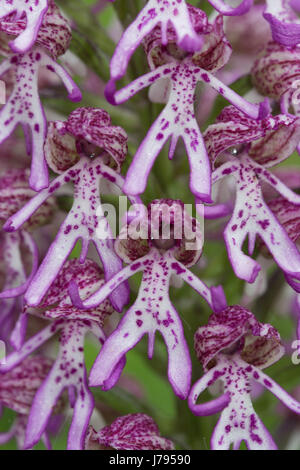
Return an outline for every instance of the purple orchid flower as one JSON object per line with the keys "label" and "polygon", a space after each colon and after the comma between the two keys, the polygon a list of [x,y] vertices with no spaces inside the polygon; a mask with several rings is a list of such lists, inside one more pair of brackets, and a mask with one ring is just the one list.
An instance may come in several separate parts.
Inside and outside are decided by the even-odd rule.
{"label": "purple orchid flower", "polygon": [[[8,355],[5,363],[0,368],[1,373],[11,370],[59,331],[59,352],[52,368],[47,377],[38,390],[33,401],[28,420],[25,442],[25,448],[31,448],[39,441],[45,430],[53,409],[63,390],[68,388],[70,403],[74,411],[68,439],[68,449],[83,449],[84,439],[94,405],[93,397],[88,387],[86,372],[84,365],[84,339],[87,332],[92,332],[103,345],[105,338],[102,327],[105,316],[112,313],[113,309],[109,301],[103,302],[98,308],[84,311],[79,311],[71,305],[67,290],[70,280],[76,280],[84,297],[90,295],[104,283],[103,271],[92,261],[88,259],[83,265],[76,259],[68,261],[39,306],[45,311],[36,315],[52,321],[49,325],[26,342],[21,349]],[[123,358],[113,371],[108,381],[111,387],[115,385],[125,365]]]}
{"label": "purple orchid flower", "polygon": [[298,0],[266,0],[266,9],[264,13],[264,17],[270,24],[274,41],[289,47],[293,47],[300,43],[300,22],[295,10],[300,11],[300,4]]}
{"label": "purple orchid flower", "polygon": [[[1,271],[4,281],[3,286],[3,290],[0,294],[1,317],[0,318],[0,336],[3,341],[10,337],[10,342],[14,348],[19,348],[23,342],[26,328],[26,315],[21,315],[14,328],[14,324],[19,315],[22,310],[22,296],[27,289],[36,272],[38,265],[38,250],[31,233],[35,228],[47,224],[54,214],[55,204],[53,198],[50,198],[46,205],[28,220],[23,229],[15,233],[0,232],[1,247],[0,252]],[[28,181],[29,171],[25,170],[9,170],[0,180],[0,223],[1,225],[27,202],[28,202],[35,193],[28,186]],[[29,268],[28,254],[31,259],[30,275],[28,274]]]}
{"label": "purple orchid flower", "polygon": [[[58,122],[50,124],[49,131],[45,148],[46,157],[50,167],[60,175],[50,183],[49,187],[41,191],[24,206],[21,210],[8,219],[4,227],[9,233],[19,229],[26,220],[56,191],[66,183],[73,182],[74,186],[74,202],[71,210],[62,224],[56,238],[50,247],[46,256],[31,282],[25,296],[26,303],[32,306],[38,305],[53,281],[78,240],[82,239],[82,248],[80,261],[84,263],[90,240],[94,243],[103,265],[107,281],[122,269],[122,262],[114,251],[111,231],[107,220],[101,207],[100,192],[100,182],[104,180],[116,184],[121,190],[125,182],[119,172],[127,152],[127,136],[124,130],[119,127],[112,126],[109,115],[101,109],[87,108],[79,108],[69,116],[68,122]],[[123,306],[128,302],[128,287],[125,282],[111,297],[115,310],[122,311]],[[135,204],[140,203],[140,199],[131,197],[131,202]],[[109,167],[113,164],[117,169]]]}
{"label": "purple orchid flower", "polygon": [[135,414],[131,414],[119,417],[112,424],[101,429],[97,433],[92,426],[88,430],[85,443],[85,450],[91,450],[113,449],[120,450],[174,450],[174,444],[168,439],[161,437],[158,427],[152,418],[144,414],[139,413]]}
{"label": "purple orchid flower", "polygon": [[18,35],[16,39],[12,40],[9,44],[11,48],[14,52],[23,54],[29,51],[32,47],[37,38],[39,29],[42,23],[45,14],[48,8],[48,0],[27,0],[25,3],[24,0],[12,0],[8,1],[2,1],[0,7],[0,19],[13,22],[17,22],[23,19],[24,15],[26,16],[26,28]]}
{"label": "purple orchid flower", "polygon": [[[188,400],[191,411],[198,416],[205,416],[221,412],[220,418],[211,438],[211,446],[213,450],[228,450],[233,443],[233,449],[239,449],[241,442],[245,441],[250,450],[273,450],[277,448],[272,438],[254,410],[251,399],[252,381],[260,384],[273,394],[295,413],[300,414],[300,403],[293,398],[268,376],[261,371],[279,360],[284,353],[278,332],[270,325],[259,323],[251,312],[239,306],[231,306],[220,312],[211,316],[207,326],[200,327],[195,335],[195,347],[198,358],[202,363],[206,373],[192,388]],[[207,403],[197,404],[198,396],[217,381],[222,383],[223,395]]]}
{"label": "purple orchid flower", "polygon": [[[203,39],[199,34],[203,33],[202,29],[207,21],[204,12],[198,9],[198,25],[195,21],[191,13],[194,8],[183,0],[149,0],[137,17],[124,33],[116,48],[110,64],[111,77],[108,89],[114,88],[115,82],[125,75],[131,56],[146,36],[154,30],[159,25],[163,45],[168,44],[168,29],[172,26],[176,35],[177,44],[184,50],[188,52],[194,52],[200,50],[203,44]],[[233,8],[228,5],[224,4],[223,0],[209,0],[215,9],[224,15],[240,15],[246,13],[252,6],[253,0],[242,0],[241,4],[237,7]]]}
{"label": "purple orchid flower", "polygon": [[[135,224],[123,228],[115,244],[116,251],[129,265],[117,274],[99,290],[86,300],[82,301],[78,293],[78,288],[74,283],[70,283],[70,294],[75,305],[79,308],[94,308],[106,298],[123,282],[138,272],[143,272],[143,277],[137,298],[133,305],[124,316],[117,328],[105,343],[91,370],[90,379],[91,386],[101,386],[105,391],[110,388],[108,380],[116,366],[129,350],[133,348],[146,333],[149,337],[148,358],[152,359],[156,331],[160,332],[166,344],[169,356],[168,371],[168,378],[176,394],[182,399],[186,398],[189,390],[191,377],[191,362],[180,318],[169,298],[169,289],[172,275],[178,276],[186,282],[201,295],[213,309],[218,303],[224,304],[224,295],[221,288],[209,288],[186,267],[195,265],[201,254],[203,239],[197,222],[186,214],[180,201],[164,200],[158,200],[151,203],[143,221],[140,217],[137,223],[143,225],[143,233],[136,237],[132,231]],[[188,225],[194,229],[187,235],[183,233],[183,227]],[[165,228],[167,232],[164,237],[161,233]],[[192,240],[192,246],[189,246],[188,239]]]}
{"label": "purple orchid flower", "polygon": [[[19,365],[12,370],[0,375],[0,401],[1,405],[10,408],[16,412],[17,416],[10,430],[0,434],[0,446],[6,443],[16,436],[19,450],[24,448],[25,432],[29,413],[35,395],[38,389],[48,374],[53,362],[52,360],[42,356],[36,356],[31,358],[27,358]],[[44,432],[42,438],[47,448],[51,450],[51,444],[47,432]]]}
{"label": "purple orchid flower", "polygon": [[[68,97],[73,101],[80,101],[82,96],[79,89],[65,69],[56,62],[57,57],[67,50],[71,37],[71,30],[69,24],[54,3],[51,3],[38,34],[35,47],[25,54],[9,54],[8,58],[3,60],[0,65],[0,77],[9,70],[13,70],[15,75],[13,90],[7,102],[0,112],[0,144],[13,132],[18,123],[22,125],[26,140],[28,153],[32,153],[32,162],[30,180],[30,186],[37,191],[47,187],[49,183],[47,167],[44,156],[44,143],[47,131],[47,124],[38,91],[38,73],[41,67],[46,67],[49,72],[57,74],[63,82],[68,92]],[[23,30],[23,24],[0,21],[0,29],[9,36]]]}
{"label": "purple orchid flower", "polygon": [[[250,283],[254,282],[260,270],[260,265],[250,257],[254,251],[256,235],[259,235],[268,247],[276,262],[287,275],[300,280],[300,253],[264,200],[262,192],[261,180],[271,186],[287,200],[295,204],[300,204],[300,196],[292,191],[274,174],[269,172],[266,168],[273,166],[287,158],[293,151],[299,140],[300,134],[299,121],[293,117],[282,115],[267,118],[260,122],[249,119],[232,107],[228,107],[223,110],[216,124],[209,126],[204,136],[208,150],[213,162],[218,155],[231,147],[237,147],[232,154],[227,153],[228,161],[224,163],[214,171],[212,179],[213,184],[228,176],[233,176],[236,183],[236,199],[233,212],[224,232],[224,236],[230,261],[236,275]],[[242,251],[243,244],[248,234],[249,256]],[[248,149],[242,147],[239,153],[237,145],[247,142],[252,142]],[[228,214],[226,206],[221,205],[219,216]],[[218,208],[213,208],[215,217]]]}
{"label": "purple orchid flower", "polygon": [[[180,137],[183,139],[188,155],[190,166],[190,189],[199,199],[205,202],[211,202],[211,168],[204,142],[194,114],[194,99],[195,91],[198,81],[208,84],[231,103],[254,119],[260,119],[266,116],[269,111],[268,102],[264,102],[259,105],[249,103],[225,85],[209,71],[214,72],[224,65],[230,57],[231,49],[229,44],[224,35],[222,23],[222,17],[218,16],[214,24],[210,26],[210,33],[207,38],[207,44],[200,53],[188,56],[180,61],[178,53],[162,55],[157,49],[156,32],[153,41],[149,37],[148,54],[149,62],[154,70],[146,75],[140,77],[124,88],[116,92],[112,91],[114,104],[121,104],[144,88],[162,79],[169,79],[169,95],[166,106],[149,131],[136,153],[125,180],[124,190],[126,194],[136,195],[140,194],[145,190],[149,174],[157,156],[167,140],[171,139],[169,154],[169,159],[173,158],[177,142]],[[157,55],[163,65],[158,66]]]}

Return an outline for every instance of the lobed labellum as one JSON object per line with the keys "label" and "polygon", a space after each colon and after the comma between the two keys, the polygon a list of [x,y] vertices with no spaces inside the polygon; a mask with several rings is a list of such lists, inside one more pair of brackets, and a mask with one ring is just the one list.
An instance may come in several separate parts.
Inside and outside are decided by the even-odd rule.
{"label": "lobed labellum", "polygon": [[123,317],[117,328],[107,340],[93,366],[90,376],[90,385],[95,386],[101,386],[105,391],[110,388],[109,378],[117,365],[127,352],[137,344],[146,333],[149,337],[148,356],[152,359],[156,331],[160,332],[166,344],[169,358],[168,369],[169,380],[176,394],[181,398],[186,398],[190,386],[191,372],[191,362],[180,319],[169,298],[169,288],[171,275],[176,274],[193,287],[209,304],[213,309],[215,304],[214,296],[219,294],[218,290],[214,291],[210,289],[182,264],[174,259],[170,252],[161,253],[153,247],[149,254],[132,263],[117,274],[112,279],[85,301],[81,301],[76,284],[71,284],[70,291],[71,298],[76,306],[83,309],[95,307],[105,299],[115,289],[123,282],[137,272],[142,271],[143,275],[142,281],[136,301]]}
{"label": "lobed labellum", "polygon": [[[272,393],[296,414],[300,414],[300,403],[288,394],[274,381],[260,370],[244,361],[237,352],[233,354],[219,354],[216,366],[209,370],[192,388],[188,400],[191,411],[198,416],[207,416],[221,411],[221,415],[212,435],[211,442],[211,450],[229,450],[232,444],[234,450],[240,449],[241,442],[245,442],[249,450],[273,450],[278,449],[269,433],[257,415],[253,407],[251,399],[251,384],[254,380]],[[203,404],[197,404],[198,396],[206,389],[218,380],[222,381],[224,394],[218,398]]]}
{"label": "lobed labellum", "polygon": [[[260,179],[273,187],[278,192],[289,201],[300,205],[300,197],[282,183],[275,175],[270,173],[263,167],[254,162],[245,153],[241,158],[234,158],[229,162],[224,164],[214,172],[213,179],[214,183],[232,174],[236,182],[236,197],[235,206],[231,218],[224,231],[224,236],[230,261],[236,275],[250,283],[254,282],[261,268],[257,262],[250,257],[254,250],[256,237],[258,234],[267,246],[276,262],[284,273],[297,279],[300,278],[300,255],[298,250],[274,215],[268,207],[263,198]],[[243,244],[248,235],[249,256],[242,251]]]}
{"label": "lobed labellum", "polygon": [[47,187],[49,183],[47,167],[44,155],[44,146],[47,130],[47,124],[42,105],[40,101],[38,90],[38,73],[41,67],[45,67],[51,72],[55,73],[60,77],[69,93],[69,98],[74,101],[79,101],[81,98],[81,94],[78,88],[64,68],[47,55],[41,48],[37,48],[32,51],[23,55],[14,55],[0,64],[0,77],[12,67],[15,71],[15,82],[13,90],[7,102],[0,112],[0,143],[4,141],[14,130],[17,125],[21,123],[25,135],[28,152],[32,155],[31,173],[29,182],[32,189],[37,191]]}

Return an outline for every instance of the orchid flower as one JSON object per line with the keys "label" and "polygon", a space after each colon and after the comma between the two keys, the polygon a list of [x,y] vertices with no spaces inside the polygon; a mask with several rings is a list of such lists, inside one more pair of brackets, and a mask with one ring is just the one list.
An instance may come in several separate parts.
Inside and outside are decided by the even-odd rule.
{"label": "orchid flower", "polygon": [[[200,10],[198,10],[198,23],[195,22],[191,12],[193,7],[185,2],[185,0],[149,0],[137,17],[124,33],[116,48],[110,64],[111,74],[110,86],[114,86],[114,83],[125,75],[131,56],[147,35],[149,34],[159,25],[161,32],[162,44],[166,45],[168,42],[167,36],[171,25],[174,30],[179,47],[188,52],[194,52],[200,50],[203,44],[203,39],[198,35],[204,32],[202,29],[206,26],[206,15]],[[224,15],[241,15],[247,12],[252,6],[253,0],[242,0],[239,6],[234,8],[228,5],[224,4],[223,0],[208,0],[214,8]]]}
{"label": "orchid flower", "polygon": [[[68,449],[82,449],[85,435],[94,406],[93,397],[88,387],[86,372],[84,365],[84,339],[87,332],[92,332],[102,345],[106,339],[102,328],[105,316],[114,312],[110,302],[104,302],[96,309],[79,311],[70,304],[67,290],[70,280],[76,280],[83,294],[88,296],[101,286],[104,282],[102,270],[92,261],[88,259],[82,265],[78,260],[74,259],[67,262],[39,306],[45,312],[36,314],[52,322],[30,339],[17,351],[7,356],[5,364],[0,366],[1,373],[11,370],[58,332],[59,332],[59,352],[52,368],[47,377],[38,390],[33,401],[28,420],[25,443],[25,448],[31,448],[39,441],[45,430],[56,403],[63,390],[68,389],[71,406],[74,410],[71,426],[69,432]],[[112,372],[109,382],[110,386],[114,386],[118,379],[125,364],[123,358]]]}
{"label": "orchid flower", "polygon": [[[0,434],[0,446],[10,441],[14,437],[16,437],[19,449],[24,449],[24,444],[25,432],[29,413],[35,394],[47,375],[52,365],[52,360],[42,356],[36,356],[31,358],[27,358],[19,365],[12,370],[0,375],[0,404],[13,410],[18,414],[10,430]],[[47,448],[51,450],[51,444],[48,437],[47,432],[44,432],[42,438]]]}
{"label": "orchid flower", "polygon": [[[54,214],[55,204],[53,198],[50,198],[46,205],[33,216],[27,222],[23,229],[15,233],[6,233],[2,231],[0,234],[1,246],[0,254],[1,270],[4,279],[3,290],[0,294],[1,317],[0,318],[1,339],[6,340],[10,334],[16,317],[22,310],[22,296],[30,284],[37,269],[38,265],[38,252],[36,244],[31,234],[35,228],[44,225],[50,221]],[[36,193],[28,187],[28,182],[29,171],[25,170],[9,170],[0,180],[0,224],[2,225],[7,219],[24,205]],[[26,326],[26,315],[21,315],[20,319],[16,324],[10,337],[11,344],[16,348],[19,348],[24,338]],[[31,274],[27,274],[29,264],[26,257],[29,253],[31,260]]]}
{"label": "orchid flower", "polygon": [[[56,62],[57,57],[67,50],[71,37],[71,32],[69,24],[54,3],[51,3],[38,34],[35,47],[25,54],[11,54],[0,63],[0,76],[13,69],[15,75],[13,90],[7,102],[0,112],[0,144],[13,132],[18,123],[22,125],[25,135],[28,153],[32,153],[32,162],[30,180],[30,185],[35,191],[48,187],[48,172],[43,149],[47,131],[47,124],[43,108],[38,94],[38,74],[41,67],[45,67],[51,73],[56,73],[62,80],[72,101],[81,101],[81,92],[70,76],[61,65]],[[0,21],[0,27],[8,36],[16,33],[16,28],[14,23]],[[18,28],[22,31],[22,25]]]}
{"label": "orchid flower", "polygon": [[[219,118],[219,122],[209,127],[205,134],[205,140],[213,162],[222,151],[232,147],[237,147],[229,159],[214,171],[212,179],[213,184],[228,176],[232,176],[236,182],[236,198],[234,210],[224,232],[224,236],[230,261],[236,275],[250,283],[254,282],[260,270],[259,264],[250,257],[254,251],[256,235],[260,236],[268,247],[278,265],[289,276],[300,279],[300,253],[282,226],[264,201],[261,184],[262,181],[270,185],[288,201],[300,205],[300,196],[289,189],[276,175],[269,172],[266,168],[274,165],[287,158],[293,151],[299,139],[300,133],[298,120],[291,116],[280,115],[268,118],[259,123],[248,119],[233,108],[225,108]],[[248,234],[249,257],[242,250],[243,244]],[[252,142],[248,150],[242,148],[239,154],[237,148],[238,144]],[[227,215],[226,207],[223,215]]]}
{"label": "orchid flower", "polygon": [[265,18],[270,24],[274,41],[288,47],[293,47],[300,43],[300,21],[295,11],[300,10],[300,5],[298,0],[266,0],[266,9],[264,13]]}
{"label": "orchid flower", "polygon": [[[222,412],[211,439],[211,449],[216,450],[228,450],[232,444],[234,449],[238,449],[244,440],[250,450],[273,450],[277,448],[272,438],[257,415],[252,405],[251,396],[252,381],[260,384],[273,394],[295,413],[300,414],[300,403],[293,398],[268,376],[261,371],[280,359],[284,352],[278,332],[270,325],[259,323],[251,312],[239,306],[231,306],[220,312],[211,316],[207,325],[199,328],[195,335],[195,347],[198,358],[202,363],[206,373],[192,388],[188,400],[191,411],[198,416],[205,416]],[[217,381],[222,382],[223,395],[207,403],[197,404],[198,397],[207,388]]]}
{"label": "orchid flower", "polygon": [[23,54],[29,51],[32,47],[37,38],[39,29],[42,23],[45,14],[48,8],[48,0],[27,0],[25,3],[24,0],[12,0],[8,1],[2,1],[0,7],[0,19],[6,19],[6,21],[11,21],[16,23],[23,19],[24,14],[26,17],[26,28],[13,40],[9,44],[12,50],[17,53]]}
{"label": "orchid flower", "polygon": [[[222,18],[218,17],[212,27],[211,33],[207,39],[207,46],[198,54],[190,55],[181,61],[172,56],[168,58],[162,57],[164,63],[149,73],[137,79],[124,88],[116,92],[111,89],[114,104],[121,104],[141,90],[159,80],[168,78],[170,82],[169,87],[169,96],[166,106],[149,131],[136,153],[127,174],[124,187],[124,193],[134,195],[140,194],[145,190],[149,174],[157,156],[167,140],[171,139],[169,154],[169,159],[173,158],[177,142],[180,137],[183,139],[188,155],[190,166],[190,189],[202,202],[211,202],[211,168],[204,142],[194,114],[194,99],[195,91],[198,81],[208,84],[240,110],[244,112],[254,119],[262,119],[269,111],[267,101],[260,105],[252,104],[243,99],[214,76],[209,70],[216,71],[225,64],[230,56],[231,50],[230,46],[224,35],[222,24]],[[150,54],[162,56],[156,51],[157,44],[152,45],[151,38],[148,55],[152,68],[157,66]],[[212,42],[212,37],[218,39],[217,43]]]}
{"label": "orchid flower", "polygon": [[97,432],[91,425],[86,436],[85,450],[91,450],[113,449],[120,450],[174,450],[174,444],[169,440],[160,436],[159,428],[151,417],[140,413],[135,414],[131,414],[119,417],[110,426],[106,426]]}
{"label": "orchid flower", "polygon": [[[132,225],[124,227],[115,244],[115,249],[124,261],[130,264],[118,273],[100,289],[83,302],[78,293],[78,289],[74,283],[70,283],[70,294],[75,305],[79,308],[94,308],[106,298],[123,282],[138,272],[144,272],[137,299],[124,316],[118,326],[105,343],[91,370],[90,379],[91,386],[100,386],[105,389],[109,388],[108,380],[116,366],[126,353],[136,345],[146,333],[149,337],[148,350],[148,358],[152,358],[154,350],[155,332],[160,332],[166,344],[169,358],[168,369],[168,378],[176,394],[182,399],[186,398],[189,390],[191,377],[191,362],[180,318],[169,298],[170,281],[173,275],[179,276],[201,295],[211,307],[215,308],[218,302],[224,303],[224,295],[221,288],[209,288],[187,268],[195,264],[200,257],[203,243],[199,225],[184,212],[181,201],[163,200],[158,200],[151,203],[145,216],[144,220],[137,220],[144,227],[140,238],[135,236]],[[187,227],[187,223],[193,230],[188,234],[183,232],[183,227]],[[191,239],[191,246],[189,246],[187,239]],[[150,232],[152,240],[147,239]],[[161,233],[165,228],[168,232]]]}
{"label": "orchid flower", "polygon": [[[74,182],[74,202],[71,210],[62,224],[56,238],[50,247],[46,256],[31,282],[25,296],[26,303],[32,306],[38,305],[53,281],[78,240],[82,239],[81,263],[85,260],[90,240],[94,243],[104,267],[106,280],[108,280],[122,269],[122,262],[113,250],[113,243],[111,231],[107,220],[101,207],[100,188],[101,181],[105,180],[118,186],[122,189],[124,181],[119,172],[122,163],[126,157],[127,149],[127,137],[122,128],[112,126],[109,115],[104,110],[89,108],[79,108],[70,115],[67,123],[57,122],[50,125],[45,149],[47,160],[52,169],[61,174],[50,183],[49,187],[41,191],[25,205],[22,209],[7,220],[3,228],[9,232],[17,231],[35,211],[51,196],[61,187],[68,182]],[[128,301],[128,289],[125,283],[110,297],[116,310],[121,311],[123,307]],[[110,163],[117,167],[117,171],[109,167]],[[132,203],[138,203],[139,199],[131,198]]]}

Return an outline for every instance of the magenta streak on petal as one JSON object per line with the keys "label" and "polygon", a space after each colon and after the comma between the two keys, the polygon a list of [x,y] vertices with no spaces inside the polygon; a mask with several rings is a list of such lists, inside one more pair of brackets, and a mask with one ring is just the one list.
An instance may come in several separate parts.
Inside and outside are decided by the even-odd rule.
{"label": "magenta streak on petal", "polygon": [[11,13],[15,13],[20,18],[24,12],[28,20],[27,21],[26,27],[17,38],[10,42],[10,46],[13,51],[22,54],[26,53],[33,45],[37,37],[38,32],[44,16],[48,8],[48,0],[27,0],[26,2],[23,0],[10,0],[9,2],[5,1],[2,1],[0,7],[0,18],[4,18]]}
{"label": "magenta streak on petal", "polygon": [[88,309],[96,307],[101,303],[122,283],[128,279],[134,274],[143,270],[144,269],[143,262],[148,260],[149,255],[147,255],[140,259],[140,264],[134,263],[138,266],[135,267],[131,265],[124,268],[118,273],[113,276],[107,283],[86,300],[82,301],[79,296],[78,287],[75,282],[70,282],[69,293],[72,301],[77,308],[82,309]]}
{"label": "magenta streak on petal", "polygon": [[292,411],[297,414],[300,414],[300,402],[295,399],[290,395],[282,388],[268,376],[259,369],[253,367],[253,379],[267,389]]}
{"label": "magenta streak on petal", "polygon": [[253,4],[253,0],[242,0],[240,4],[239,5],[235,7],[231,7],[230,5],[225,4],[223,0],[208,0],[215,9],[220,13],[224,15],[231,16],[242,15],[248,12],[252,6]]}

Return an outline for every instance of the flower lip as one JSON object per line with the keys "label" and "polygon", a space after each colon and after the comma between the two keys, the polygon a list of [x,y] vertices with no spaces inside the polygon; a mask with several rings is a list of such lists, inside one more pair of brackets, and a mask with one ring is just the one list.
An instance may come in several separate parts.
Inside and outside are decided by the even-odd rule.
{"label": "flower lip", "polygon": [[197,262],[202,252],[203,240],[201,228],[198,220],[190,216],[186,211],[181,200],[162,199],[152,201],[148,206],[145,213],[140,217],[135,218],[128,224],[123,227],[115,243],[115,249],[118,254],[125,262],[129,263],[147,254],[150,250],[153,247],[161,251],[172,251],[173,256],[187,266],[192,266]]}
{"label": "flower lip", "polygon": [[281,342],[279,334],[271,325],[258,322],[250,311],[240,306],[230,306],[221,312],[212,314],[207,325],[199,328],[195,335],[194,343],[197,356],[205,369],[207,370],[214,366],[219,353],[231,354],[239,350],[243,360],[248,363],[260,368],[266,368],[278,360],[284,353],[284,349]]}

